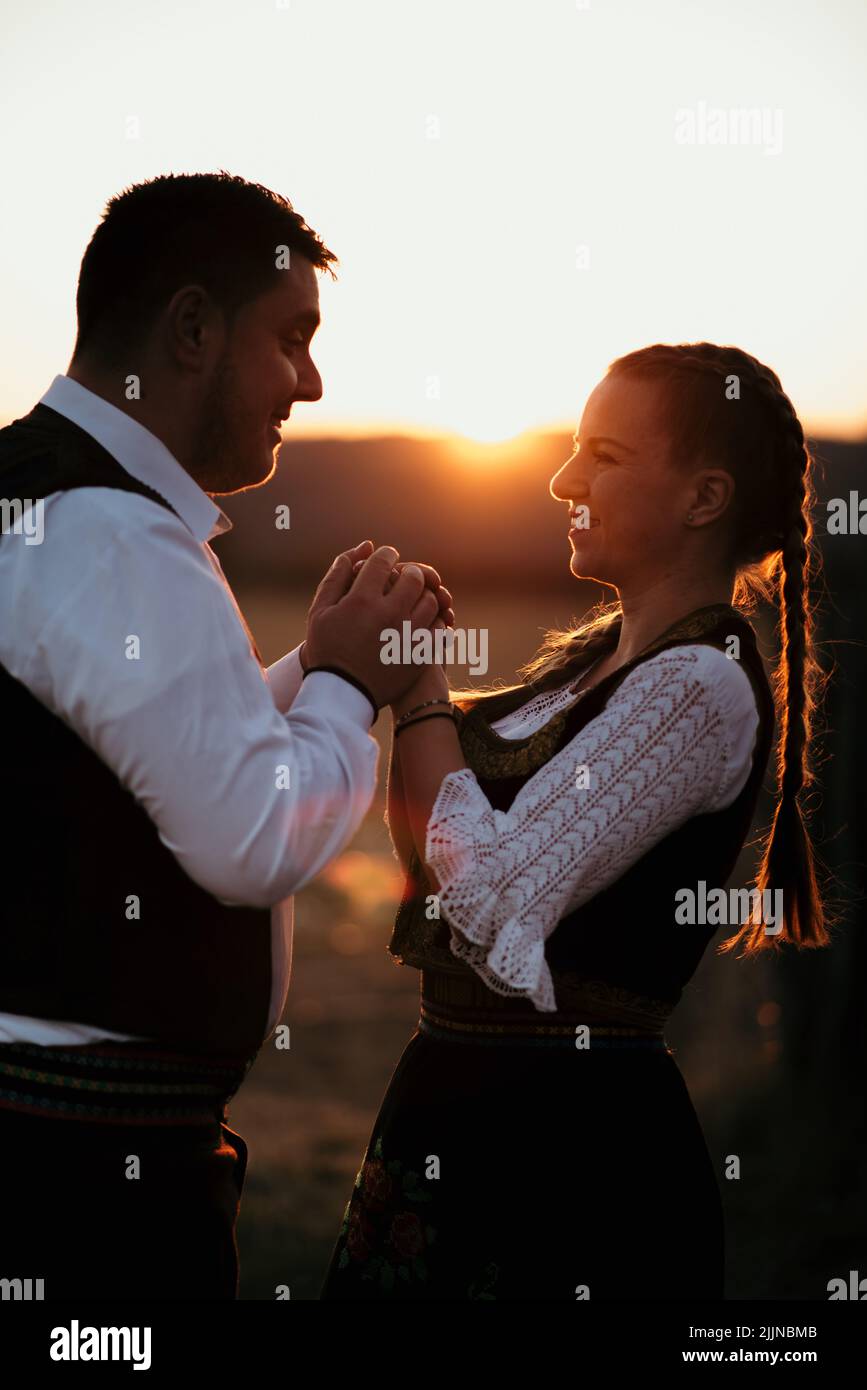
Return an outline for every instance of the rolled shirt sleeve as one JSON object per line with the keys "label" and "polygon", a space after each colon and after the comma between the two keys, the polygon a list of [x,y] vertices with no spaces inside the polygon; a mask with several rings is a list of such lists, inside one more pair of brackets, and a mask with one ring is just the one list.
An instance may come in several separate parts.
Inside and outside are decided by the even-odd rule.
{"label": "rolled shirt sleeve", "polygon": [[301,643],[266,669],[266,673],[276,708],[282,713],[287,713],[301,688],[304,674],[300,661]]}

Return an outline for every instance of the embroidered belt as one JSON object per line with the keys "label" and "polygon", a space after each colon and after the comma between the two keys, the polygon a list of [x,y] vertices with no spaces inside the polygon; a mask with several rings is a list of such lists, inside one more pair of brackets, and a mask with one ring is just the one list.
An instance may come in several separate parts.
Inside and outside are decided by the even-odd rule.
{"label": "embroidered belt", "polygon": [[0,1044],[0,1111],[13,1111],[38,1116],[101,1123],[179,1126],[219,1122],[229,1099],[237,1090],[259,1053],[245,1059],[187,1055],[145,1045],[109,1042],[79,1046],[48,1046],[18,1042]]}
{"label": "embroidered belt", "polygon": [[499,1045],[509,1044],[576,1047],[576,1028],[587,1026],[591,1048],[645,1048],[668,1052],[663,1026],[674,1005],[644,997],[622,988],[576,976],[556,975],[554,982],[559,1007],[555,1013],[542,1013],[524,999],[499,995],[488,989],[477,976],[422,970],[419,1031],[442,1040]]}

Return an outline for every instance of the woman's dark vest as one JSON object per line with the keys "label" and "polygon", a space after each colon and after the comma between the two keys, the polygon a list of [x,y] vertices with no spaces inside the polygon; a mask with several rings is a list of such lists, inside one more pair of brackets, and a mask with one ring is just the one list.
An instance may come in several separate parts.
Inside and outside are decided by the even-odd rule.
{"label": "woman's dark vest", "polygon": [[[724,649],[730,636],[740,637],[740,661],[754,688],[759,716],[759,729],[750,774],[738,797],[725,810],[694,816],[650,849],[613,884],[561,920],[547,940],[545,952],[560,1010],[569,999],[585,1006],[588,994],[600,1002],[600,1017],[620,1021],[664,1018],[671,1012],[718,927],[711,925],[676,925],[676,891],[706,882],[707,890],[725,886],[747,837],[769,757],[774,730],[774,703],[752,627],[732,606],[713,605],[697,610],[676,623],[632,660],[603,678],[533,734],[520,739],[505,739],[492,730],[484,715],[485,701],[458,718],[459,735],[465,759],[493,808],[506,812],[523,784],[595,718],[630,671],[656,653],[679,645],[705,643]],[[465,977],[467,1001],[527,1012],[523,1000],[494,995],[449,949],[449,927],[445,920],[427,920],[426,896],[432,893],[414,855],[389,949],[397,961],[420,968],[427,981],[423,994],[443,976],[453,977],[446,994],[455,1002],[457,976]],[[574,677],[596,657],[616,647],[620,620],[583,655]],[[516,707],[529,697],[520,693],[511,703]],[[556,1013],[545,1013],[544,1022],[556,1022]]]}
{"label": "woman's dark vest", "polygon": [[[246,1058],[256,1053],[265,1037],[271,989],[270,911],[222,904],[190,878],[160,839],[152,819],[96,753],[0,664],[0,725],[3,735],[4,835],[5,869],[0,926],[0,1012],[79,1022],[150,1039],[187,1052]],[[110,487],[140,494],[173,511],[166,499],[127,473],[86,431],[42,404],[0,432],[0,498],[38,499],[76,487]],[[140,899],[140,919],[127,919],[127,899],[134,894]],[[164,712],[166,722],[183,713],[168,707]],[[0,535],[0,545],[16,541]]]}

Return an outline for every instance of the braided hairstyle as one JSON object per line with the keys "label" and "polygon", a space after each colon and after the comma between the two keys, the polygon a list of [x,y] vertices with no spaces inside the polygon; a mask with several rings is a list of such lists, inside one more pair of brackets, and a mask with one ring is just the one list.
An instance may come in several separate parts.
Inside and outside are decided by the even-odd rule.
{"label": "braided hairstyle", "polygon": [[775,372],[738,348],[699,343],[678,345],[654,345],[617,359],[608,370],[612,376],[627,373],[658,383],[673,438],[672,459],[699,460],[725,469],[735,478],[730,558],[737,571],[732,605],[746,609],[780,594],[779,640],[780,656],[771,676],[780,727],[777,755],[777,802],[771,826],[764,839],[756,883],[758,891],[782,889],[783,931],[769,937],[761,922],[747,924],[721,945],[726,952],[742,942],[747,955],[787,941],[803,948],[827,945],[826,913],[816,875],[817,858],[805,820],[801,798],[815,780],[810,748],[815,716],[827,676],[816,659],[812,582],[820,567],[813,539],[813,463],[799,419]]}
{"label": "braided hairstyle", "polygon": [[[815,717],[827,677],[816,658],[811,584],[819,569],[811,519],[815,498],[812,481],[813,462],[797,415],[775,372],[739,348],[703,343],[671,345],[655,344],[617,359],[609,366],[609,376],[630,375],[656,384],[671,439],[673,466],[695,467],[698,462],[726,469],[736,481],[730,526],[730,559],[736,574],[732,606],[749,612],[759,598],[771,602],[780,593],[780,655],[771,679],[780,729],[777,757],[778,798],[772,824],[764,838],[755,887],[760,891],[783,889],[783,930],[770,937],[761,922],[747,924],[718,948],[729,952],[741,941],[747,956],[789,942],[803,948],[827,945],[830,918],[816,880],[817,859],[805,821],[801,798],[816,779],[809,755]],[[619,602],[598,605],[578,627],[567,632],[548,632],[537,656],[520,671],[525,684],[483,696],[486,718],[495,719],[532,693],[559,685],[591,657],[615,645],[622,612]]]}

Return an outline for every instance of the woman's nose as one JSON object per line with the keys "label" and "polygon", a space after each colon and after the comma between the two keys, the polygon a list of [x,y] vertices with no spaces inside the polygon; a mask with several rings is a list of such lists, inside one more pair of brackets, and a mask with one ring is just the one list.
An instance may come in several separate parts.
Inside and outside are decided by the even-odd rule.
{"label": "woman's nose", "polygon": [[589,486],[577,464],[577,453],[572,455],[559,471],[554,475],[549,484],[549,493],[557,500],[565,501],[580,500],[589,494]]}

